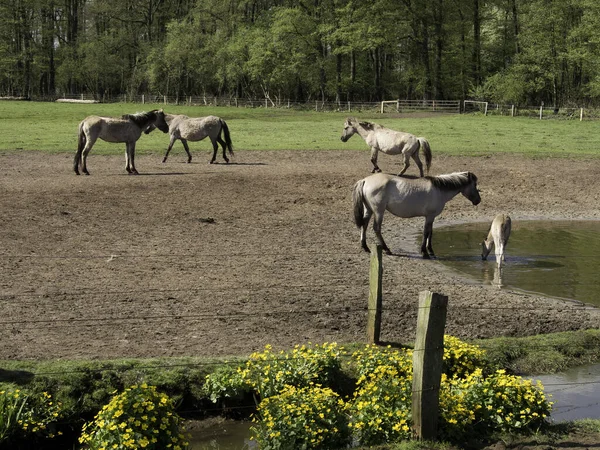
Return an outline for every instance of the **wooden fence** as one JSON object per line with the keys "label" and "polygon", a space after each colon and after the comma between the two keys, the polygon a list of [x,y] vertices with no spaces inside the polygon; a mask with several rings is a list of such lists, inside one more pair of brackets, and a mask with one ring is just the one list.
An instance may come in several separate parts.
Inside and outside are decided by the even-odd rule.
{"label": "wooden fence", "polygon": [[[415,343],[413,351],[413,372],[412,405],[413,431],[416,438],[424,440],[435,440],[437,433],[439,409],[439,395],[443,365],[444,337],[448,300],[446,296],[428,291],[421,291],[419,298],[419,305]],[[370,284],[368,304],[367,341],[375,344],[380,343],[380,338],[382,307],[382,280],[383,276],[382,255],[382,247],[377,245],[375,251],[371,253],[370,270]]]}

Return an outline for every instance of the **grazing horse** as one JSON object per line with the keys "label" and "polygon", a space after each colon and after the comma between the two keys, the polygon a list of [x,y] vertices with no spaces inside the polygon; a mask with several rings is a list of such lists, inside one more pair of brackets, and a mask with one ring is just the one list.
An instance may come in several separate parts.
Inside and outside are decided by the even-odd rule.
{"label": "grazing horse", "polygon": [[374,215],[373,228],[379,243],[387,254],[392,254],[381,236],[381,226],[385,210],[399,217],[406,218],[421,216],[425,217],[421,250],[422,257],[427,259],[431,256],[435,256],[432,248],[432,227],[435,217],[441,213],[446,203],[460,193],[477,206],[481,201],[477,185],[477,178],[472,172],[459,172],[450,174],[420,178],[399,177],[380,173],[368,176],[354,184],[353,193],[354,219],[357,227],[361,228],[361,245],[366,252],[370,251],[366,243],[366,232],[370,217]]}
{"label": "grazing horse", "polygon": [[410,165],[410,158],[413,158],[419,169],[421,178],[424,176],[423,165],[419,156],[419,151],[422,147],[425,158],[427,172],[429,172],[432,158],[431,149],[428,141],[422,137],[416,137],[411,134],[392,130],[371,122],[360,122],[353,118],[348,118],[345,123],[341,140],[346,143],[356,132],[360,135],[371,149],[371,161],[374,167],[371,173],[380,172],[382,170],[377,166],[378,151],[391,155],[402,154],[404,159],[404,165],[398,176],[403,175]]}
{"label": "grazing horse", "polygon": [[[229,163],[226,153],[228,149],[230,156],[234,155],[229,129],[225,121],[219,117],[211,116],[193,118],[183,115],[179,115],[165,114],[165,120],[168,125],[168,131],[170,135],[170,142],[163,160],[164,164],[167,160],[168,156],[176,140],[180,139],[188,156],[188,164],[193,160],[188,146],[187,141],[200,141],[209,136],[213,146],[213,155],[210,163],[214,164],[218,148],[217,143],[221,144],[223,151],[223,157],[226,162]],[[149,127],[144,133],[150,133],[155,127]],[[223,132],[225,140],[222,139],[221,132]]]}
{"label": "grazing horse", "polygon": [[505,250],[511,231],[511,218],[505,214],[498,214],[493,220],[488,233],[487,238],[483,240],[481,244],[482,248],[482,260],[486,260],[493,245],[495,248],[496,261],[499,268],[505,260]]}
{"label": "grazing horse", "polygon": [[135,154],[135,146],[143,130],[150,126],[158,128],[166,132],[168,128],[163,110],[152,110],[154,111],[124,115],[120,118],[93,116],[88,116],[79,124],[78,139],[78,148],[74,160],[73,168],[76,174],[80,174],[79,168],[84,174],[89,175],[87,168],[87,156],[98,138],[110,143],[126,143],[126,171],[131,174],[138,174],[134,164]]}

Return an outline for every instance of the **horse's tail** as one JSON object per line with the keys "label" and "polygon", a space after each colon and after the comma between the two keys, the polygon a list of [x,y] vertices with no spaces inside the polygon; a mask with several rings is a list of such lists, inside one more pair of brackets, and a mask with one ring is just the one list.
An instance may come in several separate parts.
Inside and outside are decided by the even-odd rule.
{"label": "horse's tail", "polygon": [[224,120],[220,118],[220,121],[224,135],[225,140],[227,148],[231,157],[235,156],[233,151],[231,138],[228,126]]}
{"label": "horse's tail", "polygon": [[419,136],[418,140],[425,156],[426,166],[427,173],[429,170],[431,166],[432,159],[432,155],[430,145],[428,141],[424,138]]}
{"label": "horse's tail", "polygon": [[365,207],[364,202],[364,198],[363,189],[365,181],[363,178],[354,184],[352,198],[353,196],[353,201],[354,221],[357,227],[359,228],[363,227],[364,223],[364,209]]}
{"label": "horse's tail", "polygon": [[79,167],[82,155],[82,152],[86,144],[86,137],[83,131],[84,120],[79,124],[78,133],[78,146],[76,154],[74,160],[74,165],[73,167],[76,174],[79,174]]}

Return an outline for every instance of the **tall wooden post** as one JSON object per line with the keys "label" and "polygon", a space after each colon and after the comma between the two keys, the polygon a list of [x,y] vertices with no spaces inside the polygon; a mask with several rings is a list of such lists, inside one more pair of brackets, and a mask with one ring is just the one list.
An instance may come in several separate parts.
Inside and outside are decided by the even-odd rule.
{"label": "tall wooden post", "polygon": [[370,344],[378,344],[380,340],[382,301],[382,277],[383,273],[382,262],[382,246],[377,244],[375,252],[371,252],[369,279],[370,285],[369,289],[368,308],[367,331],[367,342]]}
{"label": "tall wooden post", "polygon": [[412,413],[413,421],[413,430],[416,437],[425,440],[435,440],[437,434],[439,402],[439,393],[443,361],[443,346],[448,297],[443,295],[426,291],[421,291],[419,297],[419,308],[417,322],[417,333],[413,355]]}

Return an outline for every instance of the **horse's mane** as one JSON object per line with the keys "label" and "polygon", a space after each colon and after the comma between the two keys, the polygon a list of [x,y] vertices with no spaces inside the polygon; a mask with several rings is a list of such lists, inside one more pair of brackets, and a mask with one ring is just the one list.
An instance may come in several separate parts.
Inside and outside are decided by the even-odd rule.
{"label": "horse's mane", "polygon": [[126,114],[122,116],[122,119],[127,120],[131,120],[137,125],[141,127],[145,125],[149,122],[156,119],[157,110],[153,110],[148,112],[141,112],[133,114]]}
{"label": "horse's mane", "polygon": [[457,172],[453,173],[435,176],[426,176],[425,178],[429,180],[434,186],[441,190],[450,190],[459,189],[471,183],[477,181],[477,177],[473,173],[469,172]]}
{"label": "horse's mane", "polygon": [[370,122],[359,122],[359,125],[363,127],[363,128],[367,130],[372,130],[379,126],[378,125]]}

